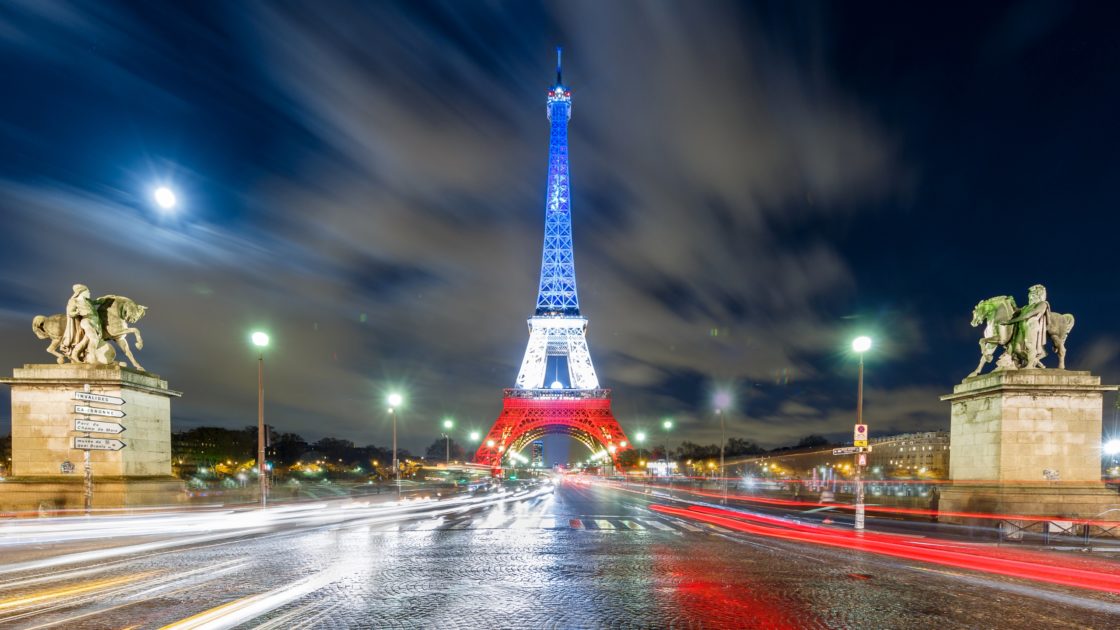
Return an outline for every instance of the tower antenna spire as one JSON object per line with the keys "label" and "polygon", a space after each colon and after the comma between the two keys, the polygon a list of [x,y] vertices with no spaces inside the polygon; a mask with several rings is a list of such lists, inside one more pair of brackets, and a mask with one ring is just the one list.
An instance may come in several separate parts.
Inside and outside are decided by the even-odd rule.
{"label": "tower antenna spire", "polygon": [[562,47],[557,46],[556,53],[557,51],[557,85],[562,85]]}

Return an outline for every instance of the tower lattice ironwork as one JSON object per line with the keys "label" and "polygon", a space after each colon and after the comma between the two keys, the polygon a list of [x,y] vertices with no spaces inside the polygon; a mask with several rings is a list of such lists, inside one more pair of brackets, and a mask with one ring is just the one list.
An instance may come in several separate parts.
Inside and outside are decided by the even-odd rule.
{"label": "tower lattice ironwork", "polygon": [[568,124],[571,117],[572,98],[562,79],[561,51],[557,49],[556,84],[547,92],[547,114],[551,125],[545,205],[544,239],[539,287],[535,312],[528,320],[529,342],[513,389],[505,390],[502,413],[476,452],[476,461],[497,468],[509,452],[517,452],[546,433],[561,433],[571,435],[601,457],[617,462],[618,453],[629,446],[625,435],[610,409],[610,390],[600,388],[586,340],[587,320],[580,313],[575,271],[571,209],[571,190],[568,145]]}

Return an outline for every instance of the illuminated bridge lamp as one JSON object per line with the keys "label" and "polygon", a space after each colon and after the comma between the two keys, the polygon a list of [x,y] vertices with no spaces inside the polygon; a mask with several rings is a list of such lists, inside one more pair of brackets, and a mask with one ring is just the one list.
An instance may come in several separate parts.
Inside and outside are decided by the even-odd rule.
{"label": "illuminated bridge lamp", "polygon": [[404,399],[400,393],[396,392],[392,392],[386,397],[386,401],[389,407],[388,410],[392,420],[392,462],[395,478],[397,494],[397,501],[399,502],[401,498],[400,467],[399,467],[397,443],[397,415],[396,410],[403,405]]}
{"label": "illuminated bridge lamp", "polygon": [[[262,331],[254,331],[250,337],[253,345],[259,349],[258,364],[258,439],[257,470],[259,482],[260,505],[263,510],[266,506],[267,500],[267,488],[268,480],[265,467],[266,459],[266,438],[263,414],[263,353],[269,342],[269,335]],[[174,205],[174,196],[172,195],[170,204]]]}

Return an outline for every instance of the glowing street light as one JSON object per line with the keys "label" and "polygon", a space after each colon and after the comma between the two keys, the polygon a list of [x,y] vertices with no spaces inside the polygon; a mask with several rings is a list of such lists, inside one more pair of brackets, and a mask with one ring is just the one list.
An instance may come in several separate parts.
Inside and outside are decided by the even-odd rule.
{"label": "glowing street light", "polygon": [[477,442],[479,441],[481,437],[479,432],[477,431],[471,431],[469,435],[469,439],[473,442]]}
{"label": "glowing street light", "polygon": [[1103,444],[1102,448],[1104,453],[1107,455],[1115,455],[1120,454],[1120,439],[1111,439]]}
{"label": "glowing street light", "polygon": [[403,405],[404,399],[400,393],[392,392],[387,396],[386,400],[389,406],[388,411],[392,420],[392,458],[398,502],[401,498],[400,471],[399,467],[397,447],[397,416],[396,409]]}
{"label": "glowing street light", "polygon": [[157,205],[162,209],[169,210],[175,207],[177,203],[177,199],[175,193],[169,188],[165,186],[158,186],[153,192],[153,197]]}
{"label": "glowing street light", "polygon": [[[263,420],[263,353],[269,342],[269,335],[261,331],[256,331],[251,334],[252,344],[259,349],[258,364],[258,450],[257,463],[259,483],[260,503],[262,509],[266,508],[268,480],[265,467],[266,451],[266,445],[265,426]],[[174,205],[174,195],[165,188],[157,189],[157,202],[159,198],[159,191],[164,190],[171,195],[171,204]]]}

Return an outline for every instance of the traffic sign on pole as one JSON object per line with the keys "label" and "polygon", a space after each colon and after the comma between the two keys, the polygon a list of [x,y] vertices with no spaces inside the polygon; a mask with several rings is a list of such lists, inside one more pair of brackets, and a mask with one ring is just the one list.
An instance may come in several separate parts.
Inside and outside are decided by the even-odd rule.
{"label": "traffic sign on pole", "polygon": [[84,437],[75,437],[73,449],[90,450],[118,451],[124,448],[126,444],[120,440],[116,439]]}
{"label": "traffic sign on pole", "polygon": [[864,447],[868,445],[868,430],[866,424],[856,424],[854,428],[854,446],[860,447]]}
{"label": "traffic sign on pole", "polygon": [[75,418],[74,430],[79,432],[117,434],[124,432],[126,427],[118,423],[92,420],[87,418]]}
{"label": "traffic sign on pole", "polygon": [[121,398],[113,396],[92,393],[82,391],[84,392],[75,392],[73,397],[77,400],[99,403],[108,404],[122,405],[125,401]]}
{"label": "traffic sign on pole", "polygon": [[126,415],[123,411],[115,409],[107,409],[87,406],[85,405],[75,405],[75,413],[107,417],[122,418]]}

